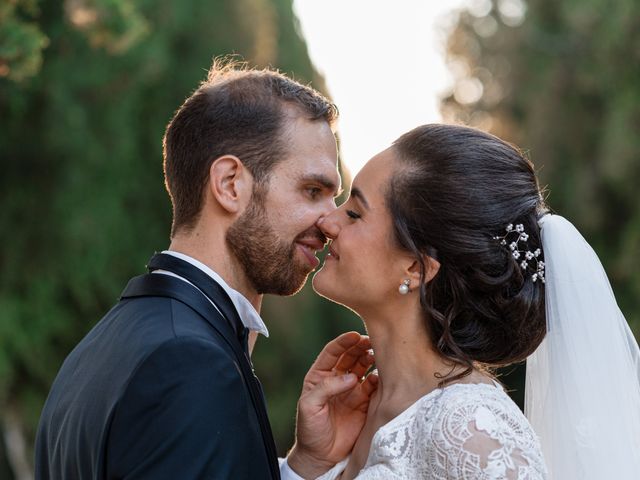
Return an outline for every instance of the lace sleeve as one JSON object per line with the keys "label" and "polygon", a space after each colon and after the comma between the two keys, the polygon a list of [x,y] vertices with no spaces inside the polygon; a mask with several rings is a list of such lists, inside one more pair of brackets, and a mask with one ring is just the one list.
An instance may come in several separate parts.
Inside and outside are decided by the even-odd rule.
{"label": "lace sleeve", "polygon": [[469,480],[544,480],[546,476],[538,441],[526,420],[516,406],[504,405],[500,402],[480,402],[476,401],[464,401],[442,409],[440,419],[434,422],[433,437],[433,450],[428,461],[433,469],[433,478]]}
{"label": "lace sleeve", "polygon": [[342,473],[346,467],[348,462],[349,456],[342,461],[337,464],[331,469],[319,477],[314,480],[334,480],[341,476]]}
{"label": "lace sleeve", "polygon": [[[356,477],[356,480],[404,480],[404,477],[394,472],[386,464],[375,464],[377,465],[368,466],[361,470]],[[317,480],[336,480],[341,476],[346,467],[348,460],[348,458],[338,464],[332,469],[316,479]]]}

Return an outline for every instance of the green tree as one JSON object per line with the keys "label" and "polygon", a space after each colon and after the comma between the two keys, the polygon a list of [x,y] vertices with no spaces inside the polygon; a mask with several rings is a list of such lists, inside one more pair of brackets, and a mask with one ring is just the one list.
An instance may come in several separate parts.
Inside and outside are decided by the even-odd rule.
{"label": "green tree", "polygon": [[14,81],[20,81],[37,73],[42,65],[42,51],[48,44],[48,40],[32,17],[38,17],[38,8],[35,0],[17,0],[15,1],[6,1],[0,5],[0,78],[7,78]]}
{"label": "green tree", "polygon": [[[0,230],[4,234],[0,258],[0,405],[2,427],[28,449],[22,455],[8,448],[6,455],[16,475],[29,469],[31,447],[39,414],[50,385],[64,357],[116,300],[129,277],[142,273],[150,254],[167,246],[170,226],[170,205],[162,184],[161,139],[172,113],[204,77],[214,55],[239,54],[255,66],[272,65],[320,88],[323,81],[314,71],[296,25],[290,0],[168,1],[152,0],[18,0],[0,5],[0,154],[2,169],[0,177]],[[296,401],[304,373],[325,340],[355,323],[348,312],[332,307],[306,291],[294,299],[266,301],[265,316],[273,337],[259,342],[255,354],[258,373],[263,377],[280,451],[290,445]]]}

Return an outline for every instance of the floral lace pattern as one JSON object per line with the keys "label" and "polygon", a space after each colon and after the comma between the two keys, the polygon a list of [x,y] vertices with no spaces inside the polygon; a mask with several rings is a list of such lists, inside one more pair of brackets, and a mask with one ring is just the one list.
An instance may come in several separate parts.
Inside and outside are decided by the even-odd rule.
{"label": "floral lace pattern", "polygon": [[[483,384],[455,384],[432,392],[421,399],[377,431],[373,438],[367,462],[356,478],[362,480],[393,479],[466,480],[545,480],[547,476],[538,439],[522,412],[500,387]],[[346,467],[346,459],[319,479],[326,480],[337,478]]]}

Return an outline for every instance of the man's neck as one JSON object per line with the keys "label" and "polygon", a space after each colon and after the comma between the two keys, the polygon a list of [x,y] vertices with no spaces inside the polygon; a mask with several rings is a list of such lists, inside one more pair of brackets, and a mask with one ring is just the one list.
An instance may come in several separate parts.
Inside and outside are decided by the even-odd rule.
{"label": "man's neck", "polygon": [[214,271],[233,289],[239,292],[251,303],[258,313],[260,312],[263,295],[257,293],[248,280],[242,268],[229,250],[223,237],[219,238],[206,238],[202,235],[195,234],[183,235],[175,235],[168,249],[189,256],[202,263]]}

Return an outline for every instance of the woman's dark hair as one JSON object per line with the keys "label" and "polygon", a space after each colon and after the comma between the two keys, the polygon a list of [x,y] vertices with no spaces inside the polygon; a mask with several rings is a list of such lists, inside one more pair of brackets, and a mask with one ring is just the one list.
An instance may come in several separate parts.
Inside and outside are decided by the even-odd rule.
{"label": "woman's dark hair", "polygon": [[497,367],[524,360],[540,344],[546,332],[544,283],[532,280],[533,267],[523,270],[509,248],[495,238],[504,236],[508,224],[522,224],[528,236],[527,251],[542,247],[537,219],[547,210],[539,188],[532,163],[517,149],[494,136],[468,127],[433,124],[418,127],[400,137],[393,145],[398,161],[397,170],[390,182],[386,199],[394,223],[395,237],[401,248],[414,253],[422,266],[423,280],[425,273],[424,254],[440,262],[438,274],[428,283],[422,282],[420,297],[428,333],[436,351],[454,364],[467,367],[464,372],[451,378],[444,376],[443,384],[467,376],[474,366]]}

